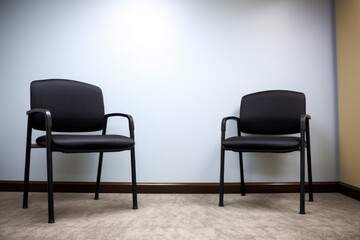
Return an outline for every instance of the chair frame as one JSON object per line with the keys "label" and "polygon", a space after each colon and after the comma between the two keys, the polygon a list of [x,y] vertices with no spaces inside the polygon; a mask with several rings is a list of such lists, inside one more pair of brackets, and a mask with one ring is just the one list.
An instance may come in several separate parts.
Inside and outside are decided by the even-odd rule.
{"label": "chair frame", "polygon": [[[300,124],[300,134],[301,142],[299,152],[300,150],[300,209],[299,214],[305,214],[305,148],[307,149],[306,153],[308,173],[308,181],[309,201],[312,202],[313,200],[312,175],[311,158],[310,135],[310,131],[309,120],[311,119],[310,115],[304,114],[299,118]],[[224,206],[224,181],[225,159],[225,151],[228,150],[239,152],[240,178],[240,183],[241,187],[240,191],[242,196],[245,196],[244,170],[243,163],[243,152],[257,152],[255,151],[236,151],[232,149],[227,149],[221,144],[220,176],[219,199],[219,206],[222,207]],[[237,125],[237,132],[238,136],[241,136],[240,118],[233,116],[222,118],[221,129],[221,142],[225,141],[226,133],[226,129],[227,121],[231,120],[236,121]],[[268,151],[266,152],[280,153],[276,151]]]}
{"label": "chair frame", "polygon": [[[26,147],[25,166],[24,181],[23,204],[24,209],[28,208],[29,177],[30,175],[30,157],[32,148],[46,148],[47,167],[47,182],[48,204],[48,223],[55,223],[54,210],[54,199],[53,195],[54,190],[53,185],[53,159],[52,154],[55,150],[52,146],[52,120],[50,111],[46,109],[32,109],[27,112],[28,117],[27,132]],[[31,116],[36,113],[42,113],[45,117],[46,146],[46,147],[41,146],[37,144],[32,144],[32,123]],[[135,158],[135,146],[121,150],[130,150],[131,154],[131,169],[132,193],[133,209],[138,209],[137,200],[136,169]],[[122,113],[113,113],[104,115],[105,119],[102,135],[106,135],[107,122],[110,117],[123,117],[127,118],[129,127],[130,136],[134,141],[134,123],[133,119],[130,115]],[[97,175],[96,183],[95,200],[99,200],[100,185],[103,156],[103,152],[99,152],[99,157]],[[86,150],[81,153],[87,152]]]}

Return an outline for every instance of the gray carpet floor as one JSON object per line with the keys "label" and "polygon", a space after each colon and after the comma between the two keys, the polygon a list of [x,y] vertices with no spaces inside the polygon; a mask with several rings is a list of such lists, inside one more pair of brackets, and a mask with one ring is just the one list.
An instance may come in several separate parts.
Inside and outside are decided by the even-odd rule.
{"label": "gray carpet floor", "polygon": [[315,202],[306,202],[306,215],[298,215],[299,201],[299,194],[249,194],[242,196],[235,194],[225,194],[225,208],[218,207],[218,195],[214,194],[139,194],[139,209],[133,211],[130,194],[101,194],[99,201],[93,200],[93,194],[75,193],[55,193],[55,224],[47,224],[47,201],[45,193],[29,193],[29,209],[22,209],[22,193],[0,192],[0,240],[17,239],[62,239],[66,240],[75,239],[91,240],[96,239],[106,240],[117,239],[134,239],[138,240],[165,239],[217,240],[226,239],[282,239],[286,240],[317,239],[343,239],[360,240],[360,202],[338,193],[319,193],[314,195]]}

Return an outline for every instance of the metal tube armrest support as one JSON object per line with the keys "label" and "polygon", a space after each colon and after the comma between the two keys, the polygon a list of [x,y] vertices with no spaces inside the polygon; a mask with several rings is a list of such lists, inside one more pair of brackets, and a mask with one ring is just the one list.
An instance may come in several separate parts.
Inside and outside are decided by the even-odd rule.
{"label": "metal tube armrest support", "polygon": [[225,139],[226,125],[227,121],[229,120],[233,120],[237,122],[238,137],[239,135],[240,137],[240,118],[233,116],[228,116],[230,117],[226,117],[222,119],[221,129],[222,135],[221,139],[223,140]]}
{"label": "metal tube armrest support", "polygon": [[105,115],[105,124],[103,132],[103,134],[106,134],[106,129],[108,118],[117,116],[122,117],[124,117],[128,119],[129,129],[130,134],[130,138],[134,139],[134,122],[132,116],[128,114],[120,113],[110,113]]}
{"label": "metal tube armrest support", "polygon": [[31,136],[32,128],[33,128],[32,123],[32,119],[31,115],[36,114],[43,114],[45,118],[46,143],[47,167],[47,178],[48,206],[48,214],[49,218],[48,222],[53,223],[55,222],[54,218],[53,189],[52,151],[52,120],[50,111],[46,109],[32,109],[27,111],[28,119],[28,127],[26,157],[26,162],[24,182],[24,193],[23,208],[27,208],[28,196],[29,171],[30,161]]}
{"label": "metal tube armrest support", "polygon": [[49,127],[51,128],[52,127],[52,123],[51,114],[49,110],[47,109],[43,109],[35,108],[37,109],[32,109],[26,112],[27,115],[30,116],[35,113],[41,113],[45,115],[45,129],[49,128]]}
{"label": "metal tube armrest support", "polygon": [[52,122],[52,119],[50,111],[48,109],[44,109],[37,108],[27,111],[26,113],[28,116],[28,131],[31,131],[32,126],[31,121],[31,115],[38,113],[44,114],[45,120],[45,121],[46,141],[51,143]]}
{"label": "metal tube armrest support", "polygon": [[309,119],[311,119],[311,116],[306,114],[302,114],[304,115],[301,115],[300,124],[300,130],[302,131],[306,131],[308,129]]}

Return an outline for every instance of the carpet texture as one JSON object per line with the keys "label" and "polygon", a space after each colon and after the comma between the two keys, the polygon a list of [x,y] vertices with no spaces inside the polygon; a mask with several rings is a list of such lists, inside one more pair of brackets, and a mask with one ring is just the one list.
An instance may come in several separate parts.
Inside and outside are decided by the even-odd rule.
{"label": "carpet texture", "polygon": [[360,202],[337,193],[322,193],[314,194],[314,202],[306,202],[306,215],[299,215],[299,194],[249,194],[242,196],[235,194],[225,194],[225,208],[218,207],[218,194],[138,194],[139,209],[133,211],[130,194],[100,194],[100,201],[93,200],[93,194],[75,193],[55,193],[55,224],[47,224],[47,193],[29,193],[29,209],[22,209],[22,193],[0,192],[0,240],[17,239],[45,239],[68,240],[72,239],[87,240],[97,239],[101,240],[124,239],[145,240],[186,239],[196,240],[259,239],[282,239],[286,240],[317,239],[338,239],[360,240]]}

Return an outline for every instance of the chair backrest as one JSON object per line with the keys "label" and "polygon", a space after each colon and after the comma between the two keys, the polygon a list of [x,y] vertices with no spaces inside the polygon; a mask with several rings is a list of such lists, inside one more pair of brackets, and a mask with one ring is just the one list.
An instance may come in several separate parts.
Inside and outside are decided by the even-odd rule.
{"label": "chair backrest", "polygon": [[[60,132],[76,132],[97,131],[103,129],[104,125],[104,106],[102,92],[99,87],[85,83],[72,80],[58,79],[48,79],[33,81],[30,87],[31,109],[37,108],[41,108],[50,110],[52,118],[52,130]],[[35,114],[32,120],[32,127],[39,130],[44,130],[44,117],[40,114]]]}
{"label": "chair backrest", "polygon": [[240,126],[241,132],[256,134],[291,134],[300,132],[300,116],[306,112],[305,96],[303,93],[284,90],[269,90],[271,91],[266,91],[249,94],[244,96],[241,101],[240,112]]}

